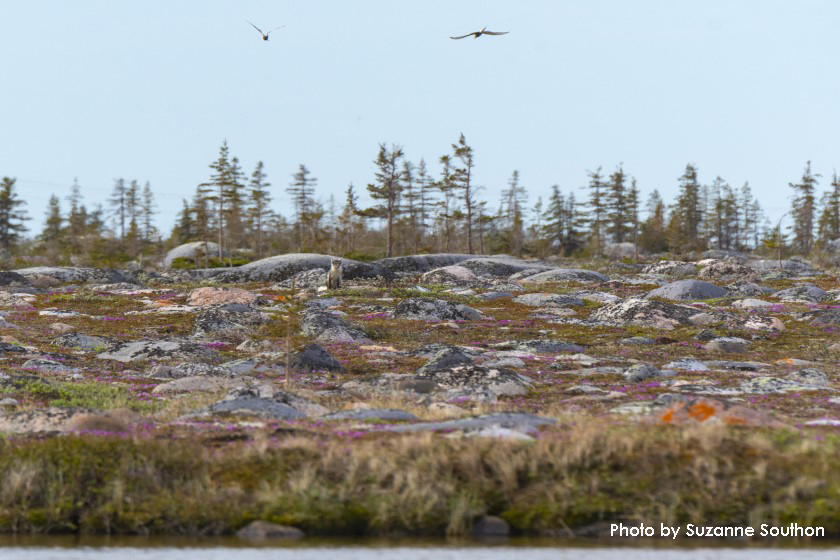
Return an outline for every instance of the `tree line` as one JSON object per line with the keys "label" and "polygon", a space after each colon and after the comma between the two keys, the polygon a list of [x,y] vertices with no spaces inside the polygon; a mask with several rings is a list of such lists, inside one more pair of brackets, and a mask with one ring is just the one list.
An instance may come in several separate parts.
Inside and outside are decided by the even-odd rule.
{"label": "tree line", "polygon": [[770,247],[807,255],[840,237],[840,181],[835,173],[824,193],[817,193],[820,178],[807,162],[800,180],[790,183],[791,209],[776,223],[769,222],[748,182],[736,188],[720,177],[701,184],[698,167],[689,163],[677,181],[678,193],[670,204],[654,189],[643,202],[636,179],[619,164],[609,173],[600,168],[589,171],[587,185],[564,193],[557,184],[550,187],[548,198],[530,201],[518,170],[513,170],[495,206],[480,196],[485,187],[475,182],[476,154],[462,134],[436,162],[433,170],[422,157],[416,164],[407,158],[403,146],[380,144],[375,155],[373,176],[365,188],[373,204],[361,208],[356,187],[348,184],[340,205],[331,194],[325,200],[317,194],[318,181],[307,166],[301,163],[283,188],[292,203],[286,216],[272,209],[275,193],[262,160],[247,175],[225,140],[207,176],[183,205],[168,236],[155,228],[156,203],[150,183],[116,178],[109,199],[88,209],[84,203],[80,185],[75,179],[64,202],[55,195],[50,198],[42,231],[25,238],[27,215],[12,178],[4,176],[0,190],[0,251],[43,256],[53,263],[113,264],[159,258],[166,249],[194,240],[218,244],[218,263],[231,254],[246,260],[287,252],[317,252],[363,258],[430,252],[502,253],[543,257],[599,254],[619,243],[643,253],[684,253],[712,249],[747,251]]}

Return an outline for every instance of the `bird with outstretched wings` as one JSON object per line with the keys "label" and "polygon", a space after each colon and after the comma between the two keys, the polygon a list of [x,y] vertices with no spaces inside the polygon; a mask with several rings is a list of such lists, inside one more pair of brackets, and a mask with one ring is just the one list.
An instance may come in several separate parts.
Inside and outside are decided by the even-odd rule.
{"label": "bird with outstretched wings", "polygon": [[478,31],[473,32],[460,36],[454,36],[449,38],[457,40],[472,36],[476,39],[482,35],[504,35],[510,32],[501,32],[487,31],[485,27]]}
{"label": "bird with outstretched wings", "polygon": [[278,29],[285,27],[285,25],[272,29],[267,32],[264,32],[254,24],[246,19],[247,24],[248,23],[258,31],[264,41],[268,41],[270,33]]}

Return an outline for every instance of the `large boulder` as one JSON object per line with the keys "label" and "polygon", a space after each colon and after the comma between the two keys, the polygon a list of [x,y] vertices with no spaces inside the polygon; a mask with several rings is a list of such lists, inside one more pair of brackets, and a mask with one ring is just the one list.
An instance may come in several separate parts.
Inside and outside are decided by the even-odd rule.
{"label": "large boulder", "polygon": [[459,265],[452,265],[432,270],[423,274],[420,280],[420,284],[464,285],[468,285],[478,281],[477,276],[469,269]]}
{"label": "large boulder", "polygon": [[31,281],[24,276],[16,272],[10,271],[0,271],[0,286],[10,288],[33,288]]}
{"label": "large boulder", "polygon": [[728,293],[726,289],[707,282],[687,279],[674,282],[648,292],[647,298],[656,297],[671,300],[698,300],[711,299],[725,297]]}
{"label": "large boulder", "polygon": [[488,392],[495,396],[519,396],[527,394],[532,384],[530,379],[511,370],[503,368],[494,368],[477,365],[468,364],[447,369],[428,372],[418,377],[435,383],[439,389],[448,390],[452,396],[471,398],[475,395],[482,401]]}
{"label": "large boulder", "polygon": [[238,304],[251,305],[257,303],[260,296],[249,291],[237,288],[203,287],[191,291],[188,295],[187,304],[193,306],[205,306],[229,304],[234,303]]}
{"label": "large boulder", "polygon": [[293,369],[297,371],[319,371],[342,372],[345,370],[337,359],[330,354],[318,344],[314,343],[306,345],[301,351],[295,353],[291,358],[291,364]]}
{"label": "large boulder", "polygon": [[756,274],[754,270],[746,266],[730,261],[717,261],[701,269],[697,277],[708,279],[746,279],[750,278]]}
{"label": "large boulder", "polygon": [[[173,261],[180,258],[192,260],[202,265],[205,255],[209,258],[218,258],[219,254],[219,248],[218,244],[211,242],[200,242],[192,242],[180,245],[169,251],[165,256],[163,260],[163,266],[166,268],[171,268]],[[223,257],[230,257],[227,251],[223,251]]]}
{"label": "large boulder", "polygon": [[415,255],[387,258],[376,261],[373,263],[385,271],[392,273],[420,273],[430,271],[437,268],[454,265],[469,259],[474,258],[474,255],[462,254],[441,253],[439,254]]}
{"label": "large boulder", "polygon": [[231,303],[231,304],[216,306],[207,308],[196,316],[193,335],[200,336],[211,334],[234,333],[250,333],[254,327],[270,322],[270,316],[243,304]]}
{"label": "large boulder", "polygon": [[813,268],[807,264],[796,260],[781,260],[764,259],[762,260],[751,260],[746,263],[746,266],[758,272],[770,272],[782,270],[796,274],[805,274],[813,272]]}
{"label": "large boulder", "polygon": [[317,307],[311,307],[306,309],[300,323],[301,332],[306,336],[315,337],[316,340],[323,342],[361,342],[369,340],[365,332],[360,328],[350,323],[341,317]]}
{"label": "large boulder", "polygon": [[678,261],[661,261],[647,266],[641,271],[645,274],[657,274],[680,277],[685,276],[689,276],[697,273],[697,266],[693,263]]}
{"label": "large boulder", "polygon": [[394,318],[434,321],[451,320],[475,320],[483,318],[480,312],[466,305],[453,303],[443,300],[435,300],[428,298],[409,298],[398,303],[393,313]]}
{"label": "large boulder", "polygon": [[[286,254],[269,257],[220,273],[217,277],[221,282],[265,282],[270,281],[277,282],[285,280],[302,271],[314,269],[328,270],[331,265],[331,261],[337,257],[326,255],[307,253]],[[364,278],[373,278],[387,275],[386,271],[377,265],[342,258],[343,279]]]}
{"label": "large boulder", "polygon": [[582,269],[554,268],[552,269],[528,276],[522,279],[522,283],[563,283],[567,282],[588,283],[597,283],[610,281],[609,277],[601,273],[594,271]]}
{"label": "large boulder", "polygon": [[61,267],[46,266],[39,266],[15,270],[14,272],[32,281],[50,277],[60,283],[87,283],[94,284],[133,283],[135,279],[133,273],[128,271],[104,268]]}
{"label": "large boulder", "polygon": [[622,302],[607,305],[595,310],[589,317],[602,323],[617,326],[627,326],[631,325],[664,329],[671,329],[681,326],[693,325],[692,318],[702,312],[689,306],[672,304],[664,302],[636,298],[632,298]]}
{"label": "large boulder", "polygon": [[508,277],[514,274],[526,272],[533,273],[549,270],[553,267],[545,263],[537,261],[530,261],[504,255],[500,256],[488,257],[482,257],[474,258],[460,262],[459,266],[469,269],[479,276],[490,277]]}

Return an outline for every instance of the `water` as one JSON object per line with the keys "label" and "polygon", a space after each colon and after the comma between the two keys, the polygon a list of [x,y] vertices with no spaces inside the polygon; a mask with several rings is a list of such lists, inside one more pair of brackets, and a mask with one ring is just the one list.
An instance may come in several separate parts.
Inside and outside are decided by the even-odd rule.
{"label": "water", "polygon": [[155,540],[138,538],[78,540],[58,537],[6,540],[0,537],[0,559],[5,560],[308,560],[507,560],[514,558],[529,560],[576,560],[585,556],[587,560],[830,560],[840,558],[840,542],[815,542],[785,546],[758,544],[734,544],[730,541],[693,542],[676,545],[650,541],[634,544],[603,540],[585,541],[502,541],[496,544],[476,542],[440,542],[403,544],[386,541],[358,541],[354,543],[321,541],[280,542],[257,544],[248,544],[232,539]]}

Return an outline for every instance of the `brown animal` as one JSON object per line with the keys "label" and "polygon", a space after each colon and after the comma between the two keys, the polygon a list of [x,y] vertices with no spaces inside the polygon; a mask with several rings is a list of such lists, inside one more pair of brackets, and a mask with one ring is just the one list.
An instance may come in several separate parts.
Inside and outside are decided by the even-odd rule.
{"label": "brown animal", "polygon": [[327,289],[340,289],[342,278],[342,259],[332,259],[330,271],[328,272],[327,279]]}

